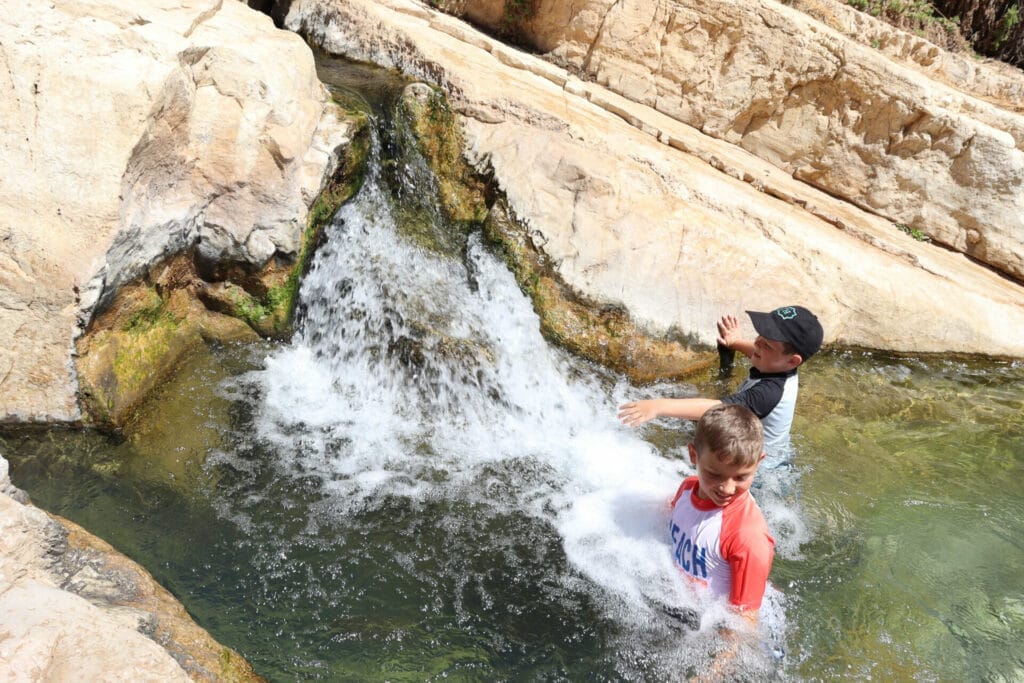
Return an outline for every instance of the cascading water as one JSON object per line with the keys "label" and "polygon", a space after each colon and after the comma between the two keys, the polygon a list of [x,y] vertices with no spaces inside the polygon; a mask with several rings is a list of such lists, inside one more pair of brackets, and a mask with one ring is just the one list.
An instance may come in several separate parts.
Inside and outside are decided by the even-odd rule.
{"label": "cascading water", "polygon": [[[674,570],[666,538],[667,502],[689,465],[661,454],[616,421],[616,407],[631,390],[544,342],[536,315],[503,263],[488,251],[477,232],[454,254],[425,249],[404,231],[394,195],[420,195],[434,185],[425,164],[372,160],[360,194],[339,210],[303,284],[294,342],[267,357],[264,368],[237,379],[231,394],[251,402],[251,448],[273,454],[273,486],[235,501],[222,512],[251,527],[246,501],[280,494],[303,512],[281,528],[276,559],[268,558],[268,573],[279,573],[294,560],[294,547],[317,547],[320,553],[365,554],[392,566],[392,579],[371,574],[346,586],[360,596],[375,592],[381,602],[409,600],[439,634],[433,647],[444,649],[468,628],[488,655],[483,670],[496,674],[531,670],[616,677],[647,674],[669,679],[703,667],[719,641],[717,626],[731,618],[721,607],[703,602]],[[616,644],[597,669],[550,662],[572,661],[574,648],[591,649],[596,628]],[[740,660],[750,675],[772,668],[764,648],[756,647]],[[666,612],[684,607],[704,614],[701,630],[691,632]],[[220,454],[210,462],[252,468],[239,454]],[[772,627],[781,628],[778,600],[764,610]],[[350,557],[326,568],[344,574]],[[455,615],[446,626],[435,625],[445,612]],[[373,156],[380,156],[379,135],[374,135]],[[250,491],[246,477],[239,477],[239,491]],[[380,582],[397,584],[390,597]],[[388,183],[382,174],[387,167],[396,173]]]}

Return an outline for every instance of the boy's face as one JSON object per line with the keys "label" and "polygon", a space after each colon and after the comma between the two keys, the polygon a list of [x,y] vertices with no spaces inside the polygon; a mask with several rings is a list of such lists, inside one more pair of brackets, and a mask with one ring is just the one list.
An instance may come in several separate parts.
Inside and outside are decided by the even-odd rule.
{"label": "boy's face", "polygon": [[766,455],[763,451],[755,463],[748,466],[729,464],[720,460],[716,454],[711,452],[698,453],[694,443],[688,445],[691,462],[696,468],[698,479],[698,497],[710,501],[721,508],[750,488],[759,465]]}
{"label": "boy's face", "polygon": [[786,352],[784,342],[767,339],[759,334],[754,341],[754,352],[751,358],[751,363],[755,368],[764,373],[774,373],[787,372],[798,366],[803,361],[799,354]]}

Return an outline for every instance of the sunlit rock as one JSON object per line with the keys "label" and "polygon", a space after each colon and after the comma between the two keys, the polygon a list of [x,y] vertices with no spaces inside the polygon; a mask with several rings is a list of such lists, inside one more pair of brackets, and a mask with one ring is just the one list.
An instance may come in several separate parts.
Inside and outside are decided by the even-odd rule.
{"label": "sunlit rock", "polygon": [[110,680],[155,681],[262,681],[236,652],[215,642],[204,629],[195,624],[177,601],[142,568],[73,523],[12,498],[7,461],[0,457],[0,633],[4,634],[0,651],[0,670],[8,673],[13,681],[87,681]]}
{"label": "sunlit rock", "polygon": [[71,343],[97,310],[106,307],[122,284],[138,279],[151,264],[192,248],[205,269],[230,261],[257,268],[273,259],[294,260],[299,253],[307,213],[351,133],[316,77],[312,55],[299,37],[274,28],[269,18],[237,2],[201,1],[172,4],[83,0],[79,2],[10,4],[0,32],[8,78],[0,109],[4,123],[0,144],[4,165],[0,197],[0,419],[25,421],[78,419]]}
{"label": "sunlit rock", "polygon": [[[960,254],[915,238],[915,232],[813,187],[740,146],[704,133],[664,113],[664,107],[645,105],[594,82],[587,82],[539,57],[518,52],[454,19],[409,0],[297,1],[292,3],[286,24],[331,52],[396,68],[442,87],[461,120],[471,162],[492,176],[533,242],[565,286],[599,308],[622,308],[643,330],[667,336],[670,332],[710,345],[714,343],[716,318],[723,313],[770,309],[787,302],[800,302],[820,314],[829,343],[897,351],[1024,356],[1024,340],[1008,331],[1024,328],[1024,298],[1021,286]],[[846,175],[845,183],[871,185],[875,167],[835,162],[829,172]],[[988,129],[994,140],[1009,141],[1017,115],[996,112]],[[815,50],[823,29],[801,14],[807,33],[792,35]],[[818,119],[793,102],[781,115],[800,118],[796,131]],[[969,205],[979,211],[997,210],[998,202],[980,201],[976,186]],[[741,89],[724,87],[713,96],[745,98]],[[636,35],[636,53],[644,56],[649,35]],[[924,212],[940,205],[918,197],[915,205]],[[621,3],[619,10],[643,13],[634,3]],[[644,91],[642,81],[632,80],[629,93]],[[596,4],[583,4],[578,14],[594,13]],[[843,73],[871,68],[853,62]],[[710,68],[711,56],[701,58],[699,68]],[[737,51],[753,50],[752,44],[737,43]],[[859,45],[844,53],[859,59]],[[1006,217],[1010,226],[1024,213]],[[693,58],[684,49],[675,58]],[[729,130],[725,116],[715,119]]]}
{"label": "sunlit rock", "polygon": [[[814,186],[916,230],[949,247],[968,254],[1020,280],[1024,280],[1024,81],[1024,73],[1012,74],[948,55],[929,43],[830,0],[802,4],[815,11],[815,18],[773,0],[689,0],[659,4],[644,0],[593,0],[581,3],[538,2],[530,4],[531,13],[517,23],[517,33],[558,64],[621,95],[745,149]],[[468,17],[500,32],[522,3],[467,0],[460,9]]]}

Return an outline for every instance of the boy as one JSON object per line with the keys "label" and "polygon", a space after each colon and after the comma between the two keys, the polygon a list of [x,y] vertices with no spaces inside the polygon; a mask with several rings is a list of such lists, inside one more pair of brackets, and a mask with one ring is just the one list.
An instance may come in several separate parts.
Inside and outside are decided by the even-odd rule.
{"label": "boy", "polygon": [[719,400],[703,398],[641,400],[624,404],[620,407],[619,417],[623,423],[634,427],[657,417],[673,417],[697,420],[710,408],[721,403],[744,405],[762,420],[766,449],[774,451],[787,444],[798,391],[797,368],[819,350],[823,340],[823,330],[816,316],[805,308],[798,306],[779,307],[769,313],[747,311],[758,335],[753,342],[741,337],[737,317],[726,315],[718,321],[719,345],[746,355],[751,361],[750,375],[736,392]]}
{"label": "boy", "polygon": [[707,586],[715,595],[727,595],[730,604],[755,625],[774,556],[774,539],[769,533],[766,521],[749,491],[759,464],[765,458],[762,424],[750,410],[740,405],[724,404],[709,408],[698,421],[695,437],[688,446],[690,459],[696,470],[696,476],[686,477],[673,499],[669,530],[675,564],[692,581]]}

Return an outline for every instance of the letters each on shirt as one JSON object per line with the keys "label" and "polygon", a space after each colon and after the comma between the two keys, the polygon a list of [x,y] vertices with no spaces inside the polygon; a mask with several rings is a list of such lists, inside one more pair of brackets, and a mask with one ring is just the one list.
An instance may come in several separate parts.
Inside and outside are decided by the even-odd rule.
{"label": "letters each on shirt", "polygon": [[670,522],[670,531],[674,549],[673,554],[677,565],[686,572],[697,578],[706,579],[708,576],[706,560],[706,548],[702,546],[698,547],[688,535],[679,528],[674,522]]}

